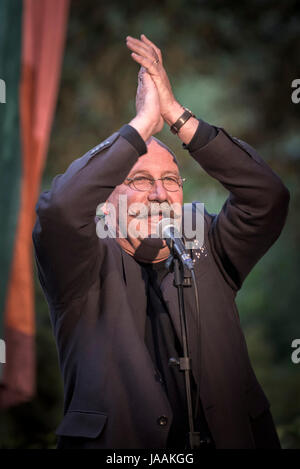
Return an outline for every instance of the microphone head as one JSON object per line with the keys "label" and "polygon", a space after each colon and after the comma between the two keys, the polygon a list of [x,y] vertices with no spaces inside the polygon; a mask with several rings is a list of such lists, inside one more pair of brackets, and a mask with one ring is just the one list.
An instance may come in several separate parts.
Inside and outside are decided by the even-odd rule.
{"label": "microphone head", "polygon": [[158,223],[156,229],[156,233],[159,238],[181,238],[180,231],[180,227],[179,222],[175,220],[170,218],[162,218]]}

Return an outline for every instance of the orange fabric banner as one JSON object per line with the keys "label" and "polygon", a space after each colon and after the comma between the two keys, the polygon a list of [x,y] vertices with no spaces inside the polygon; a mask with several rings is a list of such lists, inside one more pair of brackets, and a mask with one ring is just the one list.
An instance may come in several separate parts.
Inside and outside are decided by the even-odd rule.
{"label": "orange fabric banner", "polygon": [[50,137],[51,127],[55,110],[63,55],[68,16],[69,0],[23,0],[22,53],[22,73],[20,87],[20,101],[22,160],[21,199],[12,266],[7,294],[5,313],[6,361],[4,366],[0,394],[0,408],[15,405],[32,397],[35,390],[35,357],[34,344],[35,322],[32,250],[32,231],[35,218],[35,205],[37,200]]}

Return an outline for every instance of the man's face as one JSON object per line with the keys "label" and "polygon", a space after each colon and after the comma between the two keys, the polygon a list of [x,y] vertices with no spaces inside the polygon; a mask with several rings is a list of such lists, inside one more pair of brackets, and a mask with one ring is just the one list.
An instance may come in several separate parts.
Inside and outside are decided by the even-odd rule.
{"label": "man's face", "polygon": [[[166,246],[165,241],[149,237],[156,233],[157,224],[162,217],[170,218],[175,217],[180,217],[183,200],[182,186],[175,191],[170,191],[165,188],[161,180],[156,180],[150,189],[145,191],[136,190],[127,179],[121,185],[117,186],[107,201],[115,206],[117,217],[117,228],[120,221],[118,216],[120,196],[126,197],[127,203],[127,214],[121,213],[125,218],[125,223],[127,223],[127,238],[126,242],[130,243],[131,250],[135,251],[142,243],[160,250]],[[137,163],[133,167],[127,177],[128,178],[146,177],[150,179],[158,179],[166,177],[175,178],[180,178],[179,169],[170,153],[153,139],[149,143],[147,153],[138,159]],[[124,241],[119,240],[120,244],[124,244]],[[175,214],[170,209],[175,209]],[[138,210],[141,206],[142,211]]]}

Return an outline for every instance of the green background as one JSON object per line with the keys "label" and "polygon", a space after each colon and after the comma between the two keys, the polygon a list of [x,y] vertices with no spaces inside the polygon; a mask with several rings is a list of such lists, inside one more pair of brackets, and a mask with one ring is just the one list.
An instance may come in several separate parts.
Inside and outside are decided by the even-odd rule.
{"label": "green background", "polygon": [[[286,225],[280,238],[253,270],[246,280],[237,300],[241,319],[254,369],[272,405],[272,410],[283,448],[300,448],[300,365],[291,363],[292,340],[300,337],[299,310],[300,291],[299,278],[299,250],[296,243],[300,241],[299,207],[300,141],[299,124],[300,104],[291,103],[292,80],[300,77],[300,18],[295,1],[280,2],[263,0],[241,2],[231,1],[182,1],[176,0],[139,2],[81,0],[72,2],[71,6],[61,84],[47,164],[41,189],[47,189],[56,174],[64,171],[71,162],[111,134],[134,116],[134,103],[138,66],[132,60],[125,44],[126,35],[137,36],[142,33],[148,35],[162,50],[165,64],[177,99],[211,124],[223,127],[232,135],[250,143],[279,175],[291,192],[290,209]],[[54,430],[62,417],[62,387],[55,344],[52,335],[47,306],[40,287],[36,280],[37,342],[38,364],[37,372],[38,388],[36,398],[31,402],[2,413],[0,441],[1,448],[55,448]],[[207,210],[212,213],[219,211],[227,196],[220,184],[209,177],[182,148],[180,142],[165,128],[159,137],[176,152],[182,168],[182,175],[188,179],[185,188],[185,201],[198,200],[204,202]]]}

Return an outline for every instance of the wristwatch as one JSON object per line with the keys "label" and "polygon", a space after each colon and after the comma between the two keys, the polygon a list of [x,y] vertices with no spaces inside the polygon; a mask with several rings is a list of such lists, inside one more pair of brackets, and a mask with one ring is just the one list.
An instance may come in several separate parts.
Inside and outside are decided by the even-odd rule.
{"label": "wristwatch", "polygon": [[180,129],[188,120],[190,118],[195,116],[192,112],[192,111],[187,108],[183,108],[185,109],[183,113],[174,124],[171,125],[170,129],[173,134],[178,134],[178,133]]}

